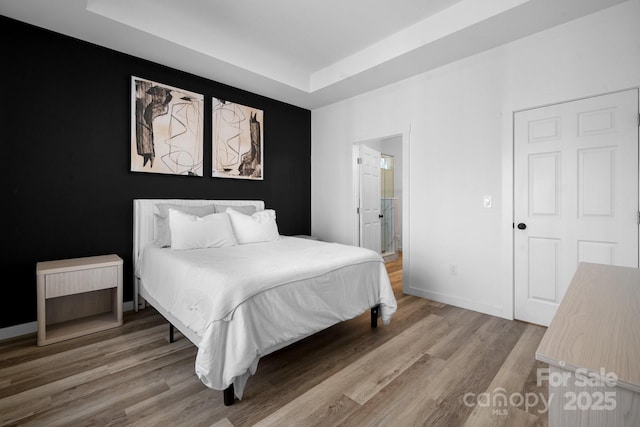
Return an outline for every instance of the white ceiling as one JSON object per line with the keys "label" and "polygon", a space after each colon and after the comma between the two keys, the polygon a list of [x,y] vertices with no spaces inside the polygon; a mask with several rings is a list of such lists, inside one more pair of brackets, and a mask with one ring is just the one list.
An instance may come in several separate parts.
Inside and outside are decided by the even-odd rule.
{"label": "white ceiling", "polygon": [[628,0],[269,0],[0,0],[0,14],[41,27],[305,108],[313,109],[371,90],[623,2]]}

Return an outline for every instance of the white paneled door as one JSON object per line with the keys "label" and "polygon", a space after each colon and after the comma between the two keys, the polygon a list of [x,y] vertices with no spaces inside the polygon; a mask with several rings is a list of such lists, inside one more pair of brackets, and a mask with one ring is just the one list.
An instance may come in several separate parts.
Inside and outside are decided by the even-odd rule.
{"label": "white paneled door", "polygon": [[518,112],[514,115],[514,280],[515,318],[548,327],[580,261],[634,267],[638,267],[639,208],[638,141],[638,91],[635,89]]}
{"label": "white paneled door", "polygon": [[380,254],[381,251],[381,186],[380,163],[381,153],[365,145],[360,145],[359,166],[360,199],[359,203],[360,223],[360,246],[373,250]]}

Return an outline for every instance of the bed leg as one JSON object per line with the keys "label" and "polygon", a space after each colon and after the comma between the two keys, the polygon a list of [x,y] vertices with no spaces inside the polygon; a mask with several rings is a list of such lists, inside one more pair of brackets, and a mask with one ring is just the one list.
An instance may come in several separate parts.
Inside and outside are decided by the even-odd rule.
{"label": "bed leg", "polygon": [[371,308],[371,328],[377,328],[377,324],[379,312],[379,305],[377,305]]}
{"label": "bed leg", "polygon": [[173,324],[169,323],[169,343],[173,343],[175,341],[174,338],[174,328]]}
{"label": "bed leg", "polygon": [[226,406],[231,406],[234,402],[235,401],[234,388],[233,384],[232,384],[226,388],[223,392],[224,404]]}

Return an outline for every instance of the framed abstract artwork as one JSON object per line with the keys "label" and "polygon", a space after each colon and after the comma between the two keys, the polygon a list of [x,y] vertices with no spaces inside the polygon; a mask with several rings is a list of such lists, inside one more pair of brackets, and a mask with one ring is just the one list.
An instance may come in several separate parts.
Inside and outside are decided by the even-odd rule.
{"label": "framed abstract artwork", "polygon": [[264,115],[262,110],[227,101],[219,98],[213,98],[212,109],[212,177],[258,180],[262,180],[264,176],[263,149],[264,121]]}
{"label": "framed abstract artwork", "polygon": [[203,125],[204,95],[133,76],[131,82],[131,171],[166,174],[196,176],[203,177]]}

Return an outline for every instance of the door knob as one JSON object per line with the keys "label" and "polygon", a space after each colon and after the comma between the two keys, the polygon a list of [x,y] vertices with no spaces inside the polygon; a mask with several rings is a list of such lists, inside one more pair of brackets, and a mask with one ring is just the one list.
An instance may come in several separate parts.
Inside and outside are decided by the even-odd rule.
{"label": "door knob", "polygon": [[379,214],[379,218],[383,218],[385,216],[383,214]]}
{"label": "door knob", "polygon": [[517,226],[518,229],[522,230],[526,229],[527,226],[525,225],[527,224],[521,223],[520,222]]}

